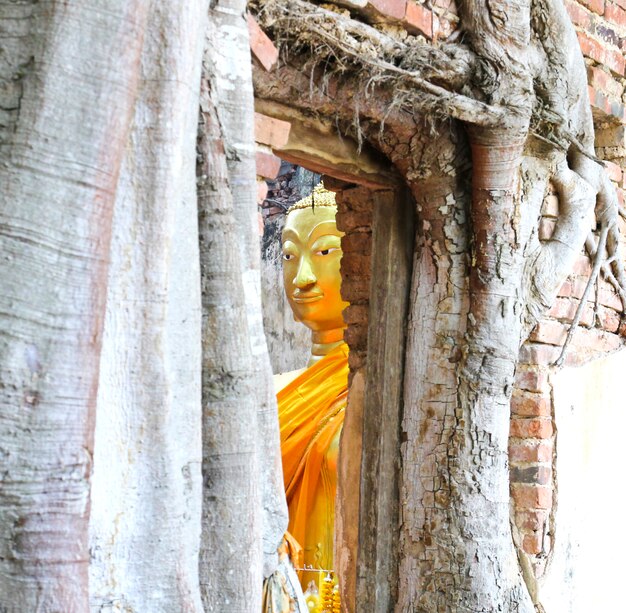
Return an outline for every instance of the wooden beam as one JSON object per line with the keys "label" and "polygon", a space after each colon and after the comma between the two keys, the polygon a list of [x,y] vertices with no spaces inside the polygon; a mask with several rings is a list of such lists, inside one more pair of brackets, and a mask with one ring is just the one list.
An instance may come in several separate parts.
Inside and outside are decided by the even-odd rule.
{"label": "wooden beam", "polygon": [[310,117],[297,110],[282,104],[260,99],[255,99],[255,108],[258,113],[291,123],[288,141],[282,146],[273,148],[275,154],[286,161],[294,163],[321,174],[326,174],[347,182],[374,188],[397,187],[402,183],[401,177],[387,159],[368,145],[363,145],[361,151],[353,139],[339,135],[333,125],[316,118]]}
{"label": "wooden beam", "polygon": [[379,191],[373,194],[374,208],[372,266],[368,336],[367,370],[363,411],[363,435],[360,494],[359,545],[357,567],[356,613],[386,613],[393,610],[397,599],[398,567],[400,438],[403,403],[403,385],[406,333],[413,262],[414,228],[414,203],[406,188],[396,190]]}

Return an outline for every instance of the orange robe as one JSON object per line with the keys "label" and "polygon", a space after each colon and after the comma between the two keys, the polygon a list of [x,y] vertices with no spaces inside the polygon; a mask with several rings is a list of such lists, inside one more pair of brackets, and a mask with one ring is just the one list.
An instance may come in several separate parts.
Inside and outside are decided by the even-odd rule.
{"label": "orange robe", "polygon": [[[281,448],[286,495],[289,509],[289,531],[304,550],[304,564],[327,570],[333,570],[333,546],[338,446],[344,418],[347,397],[348,357],[348,347],[343,344],[302,373],[277,394],[280,428]],[[305,589],[309,581],[318,579],[318,574],[304,573],[302,579]]]}

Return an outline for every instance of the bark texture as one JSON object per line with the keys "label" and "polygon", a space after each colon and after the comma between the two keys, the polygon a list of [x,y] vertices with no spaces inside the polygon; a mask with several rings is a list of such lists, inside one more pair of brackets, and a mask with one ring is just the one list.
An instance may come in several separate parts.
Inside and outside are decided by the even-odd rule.
{"label": "bark texture", "polygon": [[215,5],[211,11],[202,82],[198,175],[203,314],[203,470],[204,486],[200,575],[203,603],[206,611],[256,611],[261,609],[262,576],[272,573],[277,563],[277,548],[287,525],[287,514],[282,481],[276,408],[261,317],[258,226],[256,216],[256,188],[254,164],[252,93],[248,68],[250,63],[244,7],[239,1]]}
{"label": "bark texture", "polygon": [[258,429],[257,434],[262,504],[261,509],[263,549],[263,575],[268,577],[277,567],[277,548],[286,529],[288,517],[282,472],[276,400],[262,318],[260,267],[260,238],[258,228],[256,170],[256,148],[254,140],[254,106],[248,26],[245,17],[247,0],[229,0],[215,5],[211,13],[220,43],[213,49],[212,58],[215,63],[215,87],[219,102],[218,114],[221,122],[226,150],[226,157],[236,225],[235,236],[241,259],[241,274],[247,310],[248,330],[253,360],[251,378],[256,400]]}
{"label": "bark texture", "polygon": [[90,534],[92,561],[90,572],[92,611],[201,612],[198,572],[201,487],[201,436],[200,287],[195,170],[197,117],[201,65],[208,5],[204,0],[192,0],[182,12],[171,1],[153,6],[148,20],[141,63],[142,78],[116,196],[108,296],[98,398]]}
{"label": "bark texture", "polygon": [[0,286],[0,456],[2,467],[0,493],[0,609],[9,612],[38,611],[85,611],[88,607],[88,545],[89,481],[92,467],[93,435],[100,351],[106,294],[107,260],[115,191],[136,92],[139,60],[147,5],[144,1],[111,1],[104,7],[85,2],[5,3],[0,7],[2,30],[0,40],[2,91],[0,101],[3,119],[0,135]]}

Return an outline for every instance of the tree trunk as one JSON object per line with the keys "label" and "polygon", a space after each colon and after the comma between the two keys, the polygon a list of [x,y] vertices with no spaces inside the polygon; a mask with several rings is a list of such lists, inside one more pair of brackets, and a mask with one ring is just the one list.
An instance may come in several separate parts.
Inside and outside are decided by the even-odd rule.
{"label": "tree trunk", "polygon": [[211,12],[221,43],[215,47],[212,56],[215,62],[215,86],[219,101],[218,114],[221,122],[226,149],[226,158],[236,226],[235,233],[241,256],[241,275],[247,308],[248,330],[252,352],[252,388],[256,396],[258,428],[259,477],[262,503],[263,574],[266,578],[275,570],[277,563],[277,548],[287,527],[288,517],[282,472],[276,400],[262,317],[260,266],[260,239],[258,227],[258,218],[254,129],[254,107],[248,27],[245,17],[247,0],[226,0],[216,4]]}
{"label": "tree trunk", "polygon": [[106,295],[107,261],[115,191],[134,101],[147,2],[111,0],[104,11],[85,3],[5,3],[0,7],[3,87],[0,100],[3,114],[0,157],[0,253],[0,454],[3,480],[0,489],[0,609],[7,612],[42,611],[85,611],[88,607],[88,535],[89,493],[100,348]]}
{"label": "tree trunk", "polygon": [[91,606],[94,611],[120,610],[198,613],[202,612],[197,571],[200,527],[201,474],[200,299],[195,163],[200,74],[208,3],[203,0],[191,0],[182,11],[174,1],[155,5],[148,21],[141,67],[142,80],[116,198],[107,311],[100,376],[92,492],[91,545]]}
{"label": "tree trunk", "polygon": [[[516,239],[516,220],[520,218],[517,174],[522,148],[519,142],[506,147],[473,143],[473,189],[471,213],[474,241],[468,291],[466,345],[445,343],[442,329],[448,309],[439,305],[458,302],[446,294],[455,283],[449,278],[451,257],[437,255],[427,244],[422,247],[415,275],[417,297],[410,330],[405,405],[405,438],[418,444],[404,445],[403,474],[405,518],[402,533],[401,575],[404,586],[397,611],[530,611],[534,610],[518,567],[509,527],[508,447],[509,401],[518,354],[522,327],[522,297],[518,280],[523,274],[525,244]],[[462,321],[464,308],[453,309],[454,321]],[[448,236],[455,237],[451,224],[445,222]],[[453,354],[463,347],[464,355]]]}
{"label": "tree trunk", "polygon": [[[203,317],[203,477],[204,483],[200,578],[204,611],[231,611],[244,613],[261,610],[261,591],[264,569],[273,570],[278,544],[287,524],[281,466],[274,464],[275,475],[266,475],[263,466],[280,456],[277,431],[274,438],[263,422],[267,416],[259,410],[259,403],[268,388],[267,372],[259,369],[264,357],[268,365],[264,338],[255,327],[261,325],[260,303],[249,293],[260,286],[252,246],[256,233],[256,204],[250,206],[249,192],[254,182],[254,173],[250,165],[252,131],[244,135],[236,117],[222,112],[224,106],[236,109],[236,99],[249,87],[244,78],[237,80],[237,71],[229,74],[229,58],[243,52],[241,48],[233,49],[224,33],[232,32],[240,45],[247,39],[240,28],[245,27],[241,11],[232,12],[222,5],[211,12],[203,72],[198,157],[199,206]],[[276,486],[279,480],[279,493],[268,499],[267,486]],[[274,535],[264,522],[264,517],[274,520]],[[276,408],[269,416],[276,422]],[[244,164],[243,175],[236,161]],[[250,126],[249,117],[242,126]],[[262,455],[269,449],[272,456]]]}

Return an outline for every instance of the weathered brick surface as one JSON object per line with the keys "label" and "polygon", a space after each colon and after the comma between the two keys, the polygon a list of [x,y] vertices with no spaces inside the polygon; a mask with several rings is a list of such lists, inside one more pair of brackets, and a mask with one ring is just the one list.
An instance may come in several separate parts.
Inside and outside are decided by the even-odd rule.
{"label": "weathered brick surface", "polygon": [[278,59],[278,51],[271,40],[262,30],[254,18],[248,13],[247,19],[250,41],[250,48],[253,55],[268,72],[273,69]]}
{"label": "weathered brick surface", "polygon": [[541,370],[522,365],[518,369],[516,375],[515,384],[518,389],[533,392],[541,392],[547,389],[548,381],[547,373]]}
{"label": "weathered brick surface", "polygon": [[337,227],[346,234],[342,240],[343,257],[341,262],[342,282],[342,296],[351,304],[344,312],[344,318],[348,326],[343,336],[350,349],[349,363],[352,374],[364,366],[366,360],[369,305],[369,291],[371,271],[372,211],[372,191],[364,187],[351,187],[337,193],[336,199],[338,208],[337,217]]}
{"label": "weathered brick surface", "polygon": [[289,122],[273,118],[259,113],[255,113],[255,138],[256,142],[275,148],[281,148],[287,143],[291,126]]}
{"label": "weathered brick surface", "polygon": [[538,440],[511,440],[509,444],[509,459],[511,463],[552,462],[554,448],[552,442],[548,440]]}
{"label": "weathered brick surface", "polygon": [[369,0],[368,5],[364,10],[374,16],[374,18],[379,17],[383,20],[391,19],[392,20],[403,20],[406,13],[407,0]]}
{"label": "weathered brick surface", "polygon": [[256,151],[256,172],[257,176],[270,179],[275,178],[278,174],[280,169],[281,163],[280,159],[275,155],[261,151]]}
{"label": "weathered brick surface", "polygon": [[520,484],[513,483],[511,489],[512,496],[519,509],[551,509],[553,496],[552,486]]}
{"label": "weathered brick surface", "polygon": [[552,411],[551,400],[549,396],[525,392],[519,390],[515,390],[511,400],[511,411],[513,415],[520,417],[551,417]]}
{"label": "weathered brick surface", "polygon": [[523,466],[513,465],[510,471],[510,478],[512,483],[536,484],[548,486],[551,485],[552,475],[552,466],[538,465]]}
{"label": "weathered brick surface", "polygon": [[522,547],[526,553],[535,554],[541,554],[544,550],[544,538],[543,534],[526,534],[523,538],[523,543]]}
{"label": "weathered brick surface", "polygon": [[552,419],[536,418],[518,418],[514,417],[511,421],[510,430],[510,436],[517,438],[534,438],[547,439],[551,437],[553,433]]}
{"label": "weathered brick surface", "polygon": [[429,38],[433,38],[433,29],[434,15],[433,11],[421,4],[416,3],[414,0],[410,0],[407,5],[404,25],[409,32],[415,34],[423,34]]}
{"label": "weathered brick surface", "polygon": [[591,11],[599,15],[602,15],[604,11],[604,4],[605,4],[604,0],[580,0],[580,4],[586,7]]}

